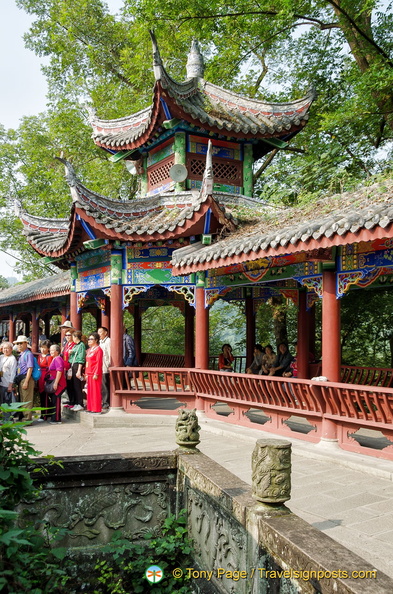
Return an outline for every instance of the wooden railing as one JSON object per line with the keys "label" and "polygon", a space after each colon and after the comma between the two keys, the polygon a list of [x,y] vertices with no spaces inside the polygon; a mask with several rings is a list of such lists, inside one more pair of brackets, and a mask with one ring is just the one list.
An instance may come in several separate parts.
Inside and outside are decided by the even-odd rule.
{"label": "wooden railing", "polygon": [[[244,373],[246,369],[246,356],[235,356],[234,359],[233,364],[232,362],[233,371],[237,373]],[[209,369],[214,370],[218,370],[218,356],[210,356],[209,359]]]}
{"label": "wooden railing", "polygon": [[[137,402],[146,397],[164,397],[175,398],[187,404],[192,404],[195,400],[195,394],[191,390],[189,383],[189,374],[188,370],[178,369],[159,369],[147,367],[130,368],[128,367],[110,369],[112,387],[112,391],[122,399],[123,407],[126,412],[141,413],[147,412],[138,406]],[[173,411],[165,411],[158,409],[159,414],[173,414]]]}
{"label": "wooden railing", "polygon": [[393,381],[393,369],[389,368],[376,368],[368,367],[346,366],[341,366],[341,379],[342,383],[356,384],[360,385],[369,386],[392,387]]}
{"label": "wooden railing", "polygon": [[[393,387],[393,368],[379,368],[371,367],[353,366],[341,365],[341,383],[385,387]],[[321,361],[317,363],[310,364],[311,377],[322,375],[322,366]]]}
{"label": "wooden railing", "polygon": [[155,353],[142,353],[142,361],[139,363],[144,367],[155,367],[159,368],[164,367],[173,367],[175,368],[184,367],[184,355],[159,354]]}
{"label": "wooden railing", "polygon": [[[128,412],[140,413],[173,414],[177,409],[163,410],[157,403],[157,408],[146,410],[140,406],[142,398],[170,398],[183,404],[188,408],[196,407],[209,417],[249,427],[261,427],[265,431],[318,443],[323,438],[336,439],[343,449],[393,460],[393,389],[389,388],[307,380],[220,372],[208,370],[185,369],[129,368],[111,368],[112,391],[121,399],[124,409]],[[386,446],[379,450],[362,446],[350,436],[362,428],[380,431],[386,439]],[[293,431],[291,423],[295,418],[308,427],[306,432]],[[262,425],[251,420],[255,414],[260,414]],[[226,417],[216,411],[224,406]]]}

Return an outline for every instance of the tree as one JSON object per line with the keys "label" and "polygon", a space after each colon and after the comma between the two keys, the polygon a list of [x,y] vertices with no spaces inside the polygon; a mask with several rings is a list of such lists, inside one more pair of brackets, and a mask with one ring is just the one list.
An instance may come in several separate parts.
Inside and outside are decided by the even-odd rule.
{"label": "tree", "polygon": [[4,289],[9,287],[10,286],[8,281],[4,276],[0,275],[0,289]]}

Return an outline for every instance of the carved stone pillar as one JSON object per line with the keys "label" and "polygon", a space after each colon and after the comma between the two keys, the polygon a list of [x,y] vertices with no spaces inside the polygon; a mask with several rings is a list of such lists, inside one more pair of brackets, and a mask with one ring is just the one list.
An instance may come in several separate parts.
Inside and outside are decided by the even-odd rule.
{"label": "carved stone pillar", "polygon": [[291,443],[283,440],[273,439],[260,439],[256,443],[252,456],[252,489],[254,497],[259,501],[263,503],[276,504],[281,504],[290,499],[291,483]]}

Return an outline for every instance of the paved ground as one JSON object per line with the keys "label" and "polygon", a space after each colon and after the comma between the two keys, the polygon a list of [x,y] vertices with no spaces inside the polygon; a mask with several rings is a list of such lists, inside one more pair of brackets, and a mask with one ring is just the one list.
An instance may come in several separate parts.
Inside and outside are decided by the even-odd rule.
{"label": "paved ground", "polygon": [[[292,497],[288,505],[292,511],[314,526],[367,560],[376,568],[393,577],[393,462],[345,452],[330,445],[317,445],[292,439]],[[93,417],[85,413],[78,413],[78,422],[69,418],[61,426],[35,422],[27,430],[29,439],[44,453],[59,456],[82,455],[105,453],[154,451],[175,449],[175,416],[151,415],[126,415],[112,411],[108,414]],[[274,436],[261,430],[244,428],[209,419],[199,415],[201,428],[201,441],[199,449],[245,481],[251,484],[251,455],[257,438]]]}

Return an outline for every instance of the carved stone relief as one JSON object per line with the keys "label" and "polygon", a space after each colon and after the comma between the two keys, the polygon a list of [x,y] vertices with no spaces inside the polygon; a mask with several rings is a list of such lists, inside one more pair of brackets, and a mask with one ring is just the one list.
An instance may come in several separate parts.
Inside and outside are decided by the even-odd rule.
{"label": "carved stone relief", "polygon": [[247,569],[246,546],[247,539],[246,530],[224,509],[215,505],[213,500],[208,496],[189,487],[187,491],[188,529],[194,545],[194,557],[199,566],[205,570],[213,572],[212,582],[216,585],[219,592],[246,594],[247,590],[247,580],[234,581],[226,577],[224,573],[217,581],[218,570],[223,569],[229,572],[239,571]]}
{"label": "carved stone relief", "polygon": [[259,502],[276,504],[283,503],[290,499],[291,481],[291,443],[282,440],[268,439],[262,439],[257,441],[252,456],[252,484],[253,494]]}
{"label": "carved stone relief", "polygon": [[23,510],[22,521],[40,520],[55,528],[66,528],[71,531],[61,541],[61,546],[74,547],[98,546],[109,542],[114,531],[120,529],[125,537],[132,539],[142,538],[146,532],[159,533],[161,525],[170,512],[168,486],[167,482],[143,482],[145,483],[109,484],[94,486],[82,486],[69,488],[43,489],[37,501],[32,504],[23,504]]}

